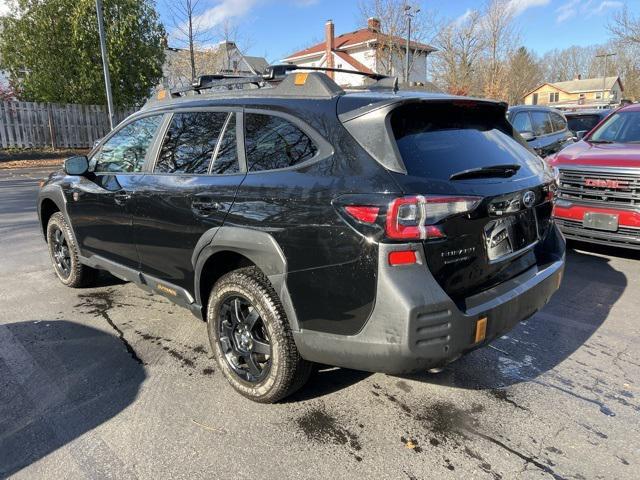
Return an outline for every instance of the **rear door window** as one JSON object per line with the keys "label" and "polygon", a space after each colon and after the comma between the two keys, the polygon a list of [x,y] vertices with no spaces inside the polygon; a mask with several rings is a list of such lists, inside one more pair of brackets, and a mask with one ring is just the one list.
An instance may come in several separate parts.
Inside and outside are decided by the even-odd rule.
{"label": "rear door window", "polygon": [[245,117],[245,145],[248,171],[263,171],[291,167],[313,158],[318,150],[313,141],[299,128],[287,120],[271,115],[248,113]]}
{"label": "rear door window", "polygon": [[505,117],[503,109],[492,105],[467,106],[447,103],[422,104],[418,103],[398,107],[391,113],[391,126],[401,157],[409,175],[427,177],[436,180],[448,180],[451,175],[465,170],[505,164],[523,164],[536,157],[525,146],[511,136],[512,128]]}
{"label": "rear door window", "polygon": [[553,130],[555,132],[559,132],[563,131],[567,128],[566,123],[563,117],[555,112],[551,112],[550,114]]}
{"label": "rear door window", "polygon": [[553,133],[553,129],[550,117],[548,112],[542,111],[532,111],[531,115],[533,130],[535,136],[542,136],[547,135]]}
{"label": "rear door window", "polygon": [[228,112],[187,112],[174,114],[169,128],[164,138],[159,157],[154,168],[154,173],[207,174],[217,143],[229,114]]}

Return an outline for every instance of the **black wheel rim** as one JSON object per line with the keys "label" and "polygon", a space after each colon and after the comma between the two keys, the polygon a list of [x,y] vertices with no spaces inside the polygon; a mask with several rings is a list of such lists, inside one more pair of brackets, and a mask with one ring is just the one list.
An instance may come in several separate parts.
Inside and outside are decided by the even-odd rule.
{"label": "black wheel rim", "polygon": [[65,236],[61,229],[56,227],[53,231],[52,236],[52,244],[53,258],[55,266],[60,275],[66,278],[70,275],[71,269],[71,258],[69,246]]}
{"label": "black wheel rim", "polygon": [[271,358],[272,354],[271,343],[264,323],[257,310],[247,298],[240,296],[230,296],[224,300],[220,308],[219,329],[219,342],[226,361],[235,374],[243,380],[253,383],[257,383],[264,379],[268,373],[271,365]]}

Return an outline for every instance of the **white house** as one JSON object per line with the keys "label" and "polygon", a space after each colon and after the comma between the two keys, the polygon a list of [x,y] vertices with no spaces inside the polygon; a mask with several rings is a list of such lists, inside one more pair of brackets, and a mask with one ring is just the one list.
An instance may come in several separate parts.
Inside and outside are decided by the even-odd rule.
{"label": "white house", "polygon": [[[360,71],[367,73],[380,73],[398,76],[401,81],[404,79],[406,39],[386,34],[381,31],[381,22],[375,18],[369,18],[367,27],[353,32],[335,36],[333,23],[330,19],[325,25],[325,41],[289,55],[283,62],[303,66],[341,68]],[[436,50],[434,47],[418,42],[411,41],[410,46],[410,82],[426,82],[427,62],[428,55]],[[365,77],[337,72],[332,76],[338,84],[345,86],[360,86],[366,81]]]}

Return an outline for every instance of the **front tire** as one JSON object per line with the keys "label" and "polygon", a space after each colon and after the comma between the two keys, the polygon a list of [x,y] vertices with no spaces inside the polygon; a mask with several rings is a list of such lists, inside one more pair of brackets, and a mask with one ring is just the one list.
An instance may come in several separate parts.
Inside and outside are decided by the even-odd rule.
{"label": "front tire", "polygon": [[47,241],[50,257],[56,274],[61,282],[65,285],[72,288],[78,288],[90,286],[95,281],[98,271],[81,264],[79,260],[79,252],[72,233],[71,229],[65,220],[62,212],[56,212],[51,217],[47,225]]}
{"label": "front tire", "polygon": [[247,398],[260,403],[274,403],[293,393],[305,384],[312,370],[312,364],[301,358],[296,346],[282,305],[270,282],[258,268],[250,267],[233,271],[220,278],[211,291],[207,308],[207,321],[209,338],[214,355],[221,370],[234,389]]}

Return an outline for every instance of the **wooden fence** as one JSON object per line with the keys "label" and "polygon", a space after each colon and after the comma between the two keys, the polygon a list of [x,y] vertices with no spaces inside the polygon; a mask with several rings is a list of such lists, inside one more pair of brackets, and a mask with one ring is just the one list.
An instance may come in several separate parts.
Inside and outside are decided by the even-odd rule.
{"label": "wooden fence", "polygon": [[[107,110],[106,106],[94,105],[66,104],[54,104],[11,101],[13,102],[0,102],[0,148],[36,148],[40,147],[63,148],[91,148],[95,141],[101,138],[110,131]],[[135,110],[117,111],[115,117],[115,123],[120,122]]]}

